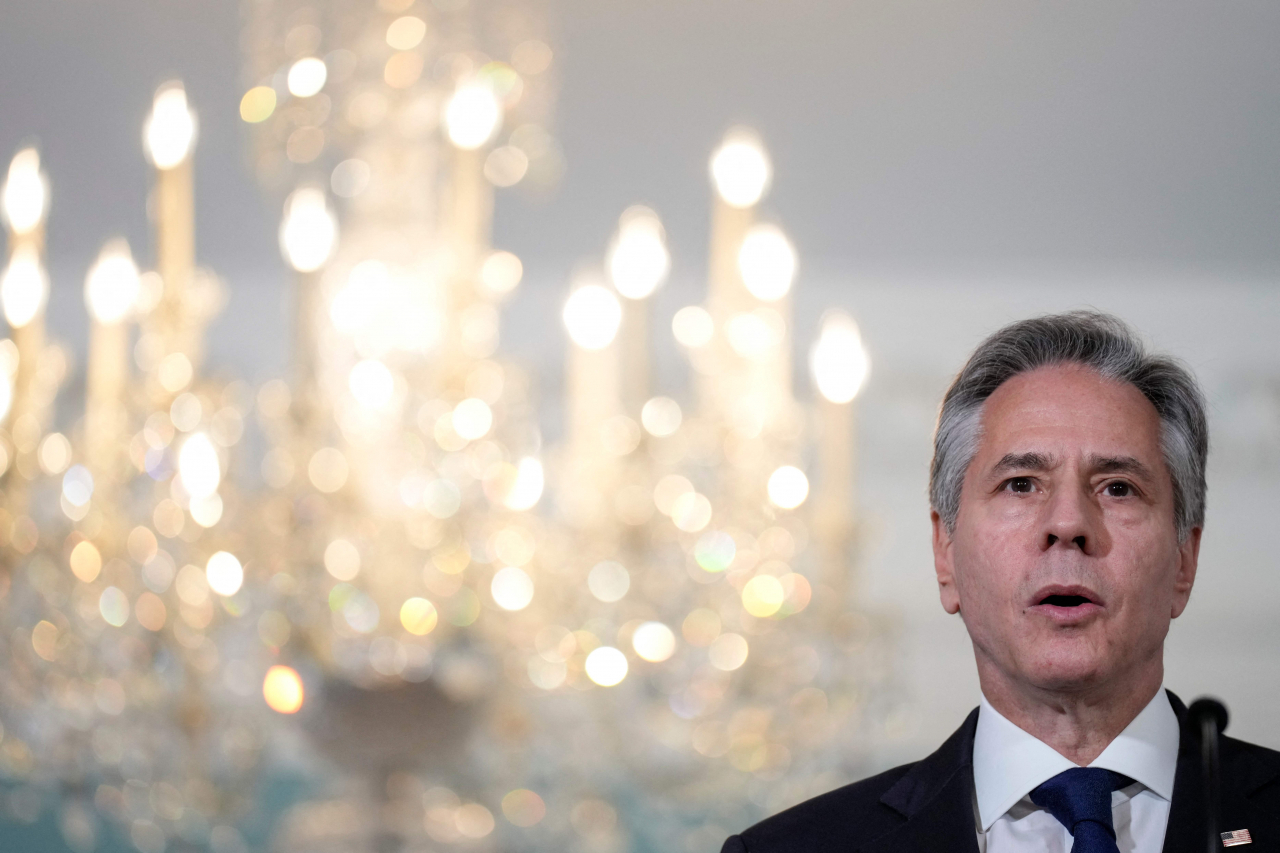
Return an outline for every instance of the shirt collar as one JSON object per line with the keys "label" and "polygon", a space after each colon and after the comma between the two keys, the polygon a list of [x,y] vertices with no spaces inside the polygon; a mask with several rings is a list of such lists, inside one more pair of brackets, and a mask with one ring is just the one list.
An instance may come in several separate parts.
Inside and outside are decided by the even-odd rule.
{"label": "shirt collar", "polygon": [[[987,832],[993,823],[1039,784],[1076,765],[1049,746],[1017,726],[994,709],[984,697],[981,703],[974,743],[973,765],[975,793],[982,830]],[[1147,705],[1089,766],[1111,770],[1132,778],[1166,800],[1171,800],[1179,742],[1179,724],[1165,691],[1161,688]]]}

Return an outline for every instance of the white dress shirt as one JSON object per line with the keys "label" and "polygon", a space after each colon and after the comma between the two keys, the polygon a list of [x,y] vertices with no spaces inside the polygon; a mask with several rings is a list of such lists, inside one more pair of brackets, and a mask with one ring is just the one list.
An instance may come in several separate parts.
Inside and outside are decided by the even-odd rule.
{"label": "white dress shirt", "polygon": [[[1045,743],[1026,732],[1001,715],[983,697],[975,734],[973,762],[976,819],[979,850],[983,853],[1012,853],[1016,851],[1043,851],[1047,853],[1069,853],[1074,838],[1050,812],[1035,805],[1028,796],[1031,790],[1059,773],[1077,766]],[[1111,770],[1134,779],[1134,783],[1112,794],[1113,823],[1120,853],[1161,853],[1173,789],[1179,741],[1179,723],[1163,688],[1089,766]]]}

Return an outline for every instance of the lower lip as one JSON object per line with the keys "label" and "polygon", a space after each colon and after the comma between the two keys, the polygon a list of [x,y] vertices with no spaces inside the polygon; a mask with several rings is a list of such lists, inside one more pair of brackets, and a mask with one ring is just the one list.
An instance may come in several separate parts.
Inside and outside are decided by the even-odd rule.
{"label": "lower lip", "polygon": [[1101,613],[1103,608],[1092,602],[1071,607],[1046,604],[1033,605],[1030,610],[1046,617],[1057,624],[1066,625],[1072,625],[1084,622]]}

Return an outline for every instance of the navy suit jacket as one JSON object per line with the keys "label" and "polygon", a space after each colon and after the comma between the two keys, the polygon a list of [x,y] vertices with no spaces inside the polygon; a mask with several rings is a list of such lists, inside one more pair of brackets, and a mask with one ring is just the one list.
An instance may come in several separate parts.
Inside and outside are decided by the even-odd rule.
{"label": "navy suit jacket", "polygon": [[[916,853],[977,853],[972,764],[972,751],[979,710],[974,709],[960,728],[934,753],[918,763],[905,765],[806,801],[759,823],[726,841],[721,853]],[[1280,753],[1224,736],[1221,741],[1222,831],[1249,829],[1254,843],[1240,848],[1240,853],[1280,853]],[[1205,841],[1200,752],[1186,722],[1186,707],[1174,694],[1168,693],[1182,731],[1164,853],[1204,853]]]}

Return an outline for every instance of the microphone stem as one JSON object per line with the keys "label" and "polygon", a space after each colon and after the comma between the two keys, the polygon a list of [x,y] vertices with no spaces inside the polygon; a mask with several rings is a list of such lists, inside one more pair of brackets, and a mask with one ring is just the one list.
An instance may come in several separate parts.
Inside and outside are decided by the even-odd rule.
{"label": "microphone stem", "polygon": [[1209,718],[1202,720],[1201,730],[1202,765],[1204,774],[1204,785],[1207,831],[1208,829],[1207,846],[1208,853],[1214,853],[1222,849],[1219,831],[1220,789],[1219,766],[1219,734],[1216,720]]}

